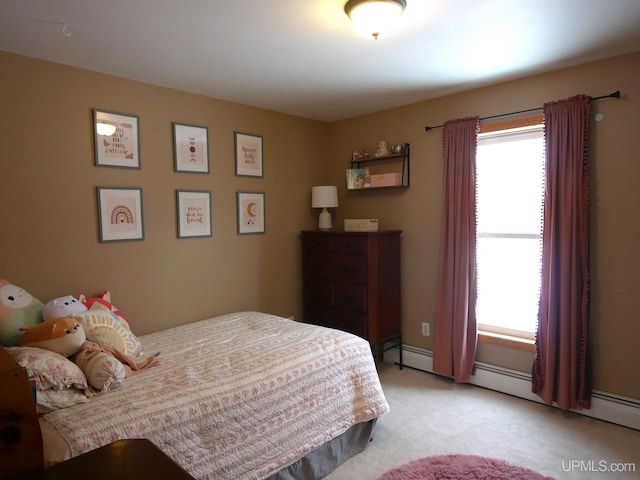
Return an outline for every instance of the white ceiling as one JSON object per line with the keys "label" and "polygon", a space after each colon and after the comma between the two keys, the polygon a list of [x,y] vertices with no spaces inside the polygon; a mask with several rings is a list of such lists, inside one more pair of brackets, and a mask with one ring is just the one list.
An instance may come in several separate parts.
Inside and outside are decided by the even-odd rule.
{"label": "white ceiling", "polygon": [[[359,35],[342,9],[347,0],[0,0],[0,50],[11,52],[163,86],[323,121],[333,121],[433,98],[481,86],[640,50],[640,0],[409,0],[398,29],[377,40]],[[70,37],[62,33],[66,22]]]}

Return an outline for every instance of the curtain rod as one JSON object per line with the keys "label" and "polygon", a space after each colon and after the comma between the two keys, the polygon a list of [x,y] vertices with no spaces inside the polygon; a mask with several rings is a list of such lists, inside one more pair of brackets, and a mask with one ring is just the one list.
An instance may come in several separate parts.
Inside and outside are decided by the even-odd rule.
{"label": "curtain rod", "polygon": [[[543,109],[543,107],[534,108],[507,113],[494,115],[480,118],[479,121],[490,119],[514,115],[531,112],[538,111]],[[610,94],[602,96],[596,97],[591,98],[590,101],[598,100],[608,98],[620,98],[620,91],[618,90]],[[442,128],[445,125],[439,125],[434,127],[426,126],[424,131],[428,132],[434,129]]]}

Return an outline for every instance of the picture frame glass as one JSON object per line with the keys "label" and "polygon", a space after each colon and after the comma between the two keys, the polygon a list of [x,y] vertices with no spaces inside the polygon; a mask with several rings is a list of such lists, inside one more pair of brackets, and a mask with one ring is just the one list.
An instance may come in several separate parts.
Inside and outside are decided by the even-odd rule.
{"label": "picture frame glass", "polygon": [[144,240],[144,230],[142,196],[142,188],[115,188],[97,187],[99,230],[100,242],[105,242],[135,240]]}
{"label": "picture frame glass", "polygon": [[103,111],[94,109],[94,128],[95,166],[140,169],[139,122],[137,116]]}
{"label": "picture frame glass", "polygon": [[238,234],[252,234],[265,232],[265,194],[254,192],[237,192],[237,199],[238,229]]}
{"label": "picture frame glass", "polygon": [[177,193],[178,228],[178,238],[208,237],[212,237],[211,200],[211,193],[207,191],[179,191]]}
{"label": "picture frame glass", "polygon": [[208,128],[206,127],[173,123],[174,139],[174,156],[175,164],[175,172],[209,173],[210,166],[208,136]]}
{"label": "picture frame glass", "polygon": [[235,131],[235,138],[236,176],[246,176],[263,177],[263,140],[261,136],[246,134]]}

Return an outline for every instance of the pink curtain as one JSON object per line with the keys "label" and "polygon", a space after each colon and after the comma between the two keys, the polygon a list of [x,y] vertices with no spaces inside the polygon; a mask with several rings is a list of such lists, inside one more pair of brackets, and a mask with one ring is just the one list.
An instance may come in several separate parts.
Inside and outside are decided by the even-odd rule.
{"label": "pink curtain", "polygon": [[444,124],[443,141],[444,155],[443,198],[435,323],[433,368],[435,373],[451,377],[457,382],[468,382],[473,372],[477,341],[476,302],[476,153],[479,117],[449,121]]}
{"label": "pink curtain", "polygon": [[536,349],[532,380],[532,391],[549,404],[555,401],[561,409],[590,408],[590,385],[587,350],[588,338],[589,267],[588,202],[589,188],[588,141],[591,109],[588,96],[579,96],[544,105],[544,126],[546,150],[546,179],[543,232],[542,276],[536,340]]}

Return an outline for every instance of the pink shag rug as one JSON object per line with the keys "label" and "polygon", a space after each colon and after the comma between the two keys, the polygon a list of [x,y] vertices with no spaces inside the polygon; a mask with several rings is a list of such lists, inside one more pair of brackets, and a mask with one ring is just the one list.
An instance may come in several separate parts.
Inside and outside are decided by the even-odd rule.
{"label": "pink shag rug", "polygon": [[444,455],[423,458],[393,469],[382,475],[378,480],[553,480],[553,478],[544,476],[526,468],[510,464],[502,460],[470,455]]}

